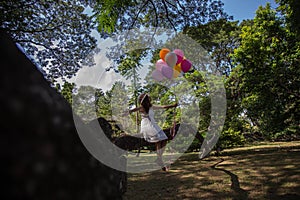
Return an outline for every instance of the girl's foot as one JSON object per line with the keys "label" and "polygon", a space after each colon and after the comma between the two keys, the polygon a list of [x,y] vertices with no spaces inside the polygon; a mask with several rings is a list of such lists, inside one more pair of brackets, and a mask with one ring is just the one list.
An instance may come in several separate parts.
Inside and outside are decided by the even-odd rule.
{"label": "girl's foot", "polygon": [[169,168],[166,166],[165,166],[161,169],[164,171],[169,171]]}

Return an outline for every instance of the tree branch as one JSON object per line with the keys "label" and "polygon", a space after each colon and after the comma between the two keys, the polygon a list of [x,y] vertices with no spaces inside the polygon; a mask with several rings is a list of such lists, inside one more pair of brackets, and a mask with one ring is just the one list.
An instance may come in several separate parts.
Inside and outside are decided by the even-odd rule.
{"label": "tree branch", "polygon": [[18,29],[11,29],[8,31],[13,32],[17,32],[32,33],[36,33],[48,31],[52,31],[60,27],[65,25],[65,23],[62,23],[58,25],[53,27],[54,28],[47,28],[52,21],[53,23],[53,18],[54,20],[53,16],[50,21],[42,28],[36,30],[32,30]]}
{"label": "tree branch", "polygon": [[145,6],[148,4],[149,0],[147,0],[140,8],[137,13],[134,20],[133,21],[130,27],[130,30],[132,28],[137,20],[139,15]]}
{"label": "tree branch", "polygon": [[[175,10],[177,10],[179,14],[184,15],[182,16],[186,17],[185,14],[178,9],[177,6],[171,3],[167,0],[165,0],[167,3],[168,4],[175,8],[177,9]],[[183,6],[182,8],[180,5],[180,9],[181,7],[184,11],[185,10]],[[179,3],[179,2],[178,1],[178,3]]]}
{"label": "tree branch", "polygon": [[48,46],[47,46],[44,44],[37,42],[35,42],[31,40],[26,40],[24,39],[20,40],[13,38],[14,42],[17,43],[31,43],[38,46],[41,46],[47,49],[52,49]]}
{"label": "tree branch", "polygon": [[167,6],[165,0],[162,0],[166,13],[166,16],[167,20],[168,20],[175,31],[176,33],[177,31],[177,30],[173,23],[169,17],[168,7]]}
{"label": "tree branch", "polygon": [[154,9],[155,16],[155,20],[156,26],[155,27],[159,26],[158,25],[158,15],[155,4],[154,3],[152,0],[150,0],[150,2],[152,5]]}
{"label": "tree branch", "polygon": [[154,33],[152,35],[152,42],[153,40],[158,27],[158,15],[155,4],[154,3],[152,0],[150,0],[150,2],[152,5],[154,10],[155,16],[155,27],[154,25],[155,28]]}

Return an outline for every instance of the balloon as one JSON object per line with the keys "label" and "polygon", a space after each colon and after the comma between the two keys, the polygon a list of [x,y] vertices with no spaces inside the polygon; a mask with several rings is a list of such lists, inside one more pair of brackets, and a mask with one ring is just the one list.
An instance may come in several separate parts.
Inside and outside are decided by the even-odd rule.
{"label": "balloon", "polygon": [[159,59],[156,63],[156,69],[160,71],[161,71],[163,65],[167,65],[167,63],[161,59]]}
{"label": "balloon", "polygon": [[182,62],[183,61],[184,53],[181,49],[176,49],[173,51],[177,56],[177,60],[176,64],[178,64]]}
{"label": "balloon", "polygon": [[176,65],[175,64],[174,70],[179,71],[177,72],[181,72],[181,63],[180,63]]}
{"label": "balloon", "polygon": [[175,49],[173,52],[176,54],[182,56],[180,57],[184,57],[184,52],[180,49]]}
{"label": "balloon", "polygon": [[177,55],[175,53],[171,52],[170,52],[166,54],[165,59],[166,63],[172,68],[176,65],[177,61]]}
{"label": "balloon", "polygon": [[164,76],[169,79],[172,79],[173,75],[173,69],[166,65],[165,64],[162,68],[162,72],[163,76]]}
{"label": "balloon", "polygon": [[165,60],[165,58],[166,54],[170,52],[170,50],[166,48],[162,48],[164,49],[161,49],[159,54],[161,59],[164,60]]}
{"label": "balloon", "polygon": [[183,57],[182,57],[179,55],[177,55],[177,60],[176,65],[179,64],[183,61]]}
{"label": "balloon", "polygon": [[173,78],[177,78],[181,73],[179,71],[175,70],[173,72]]}
{"label": "balloon", "polygon": [[184,73],[190,70],[192,65],[192,63],[187,59],[186,59],[182,61],[181,64],[181,69]]}
{"label": "balloon", "polygon": [[154,80],[158,81],[162,81],[164,78],[164,77],[161,71],[157,70],[155,70],[152,72],[152,76]]}

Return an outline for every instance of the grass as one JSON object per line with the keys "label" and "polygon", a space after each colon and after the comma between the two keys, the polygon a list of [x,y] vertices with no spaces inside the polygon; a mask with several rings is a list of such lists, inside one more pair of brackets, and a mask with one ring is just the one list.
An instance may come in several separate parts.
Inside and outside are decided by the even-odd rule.
{"label": "grass", "polygon": [[154,200],[163,199],[167,200],[182,199],[300,199],[300,142],[275,143],[263,144],[255,146],[231,149],[223,151],[220,157],[211,156],[199,161],[198,153],[186,153],[173,164],[169,172],[156,171],[138,174],[128,174],[128,182],[127,191],[124,195],[124,200]]}

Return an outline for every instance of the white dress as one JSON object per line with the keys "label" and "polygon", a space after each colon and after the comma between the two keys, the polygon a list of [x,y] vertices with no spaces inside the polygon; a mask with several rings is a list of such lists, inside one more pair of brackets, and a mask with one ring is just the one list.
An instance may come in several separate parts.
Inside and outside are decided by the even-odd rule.
{"label": "white dress", "polygon": [[161,128],[159,127],[155,121],[154,116],[154,112],[152,108],[150,108],[148,114],[141,114],[142,119],[141,124],[141,133],[142,133],[145,140],[149,142],[153,143],[164,140],[168,139],[168,138]]}

